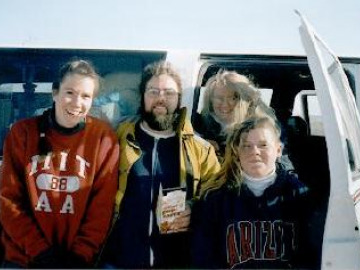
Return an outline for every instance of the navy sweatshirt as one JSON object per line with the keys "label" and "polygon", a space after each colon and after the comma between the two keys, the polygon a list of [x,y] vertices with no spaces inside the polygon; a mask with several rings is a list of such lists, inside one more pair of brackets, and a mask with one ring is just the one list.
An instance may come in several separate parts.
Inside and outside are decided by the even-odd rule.
{"label": "navy sweatshirt", "polygon": [[267,188],[262,196],[256,198],[244,183],[239,193],[223,185],[220,189],[209,191],[193,212],[193,225],[194,233],[192,259],[194,268],[291,268],[297,265],[302,256],[302,250],[306,248],[303,243],[302,233],[306,233],[306,223],[307,207],[305,203],[307,188],[298,180],[296,175],[278,167],[276,182]]}

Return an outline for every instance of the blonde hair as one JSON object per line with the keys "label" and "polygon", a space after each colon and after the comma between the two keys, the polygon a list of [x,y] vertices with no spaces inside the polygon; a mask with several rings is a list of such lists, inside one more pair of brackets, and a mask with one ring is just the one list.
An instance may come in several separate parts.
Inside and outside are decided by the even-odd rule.
{"label": "blonde hair", "polygon": [[220,188],[221,186],[226,185],[228,189],[240,192],[240,188],[243,181],[242,176],[240,163],[239,159],[238,148],[240,144],[243,134],[248,133],[252,130],[261,127],[268,127],[273,130],[276,139],[280,142],[281,132],[281,128],[277,120],[271,117],[262,115],[258,115],[249,118],[240,124],[236,125],[233,131],[229,136],[227,141],[224,159],[221,169],[217,175],[216,180],[209,184],[208,186],[204,187],[205,193],[207,190]]}
{"label": "blonde hair", "polygon": [[214,113],[212,102],[212,98],[214,94],[215,89],[221,89],[225,88],[233,91],[237,101],[233,111],[234,113],[234,117],[232,123],[227,126],[227,133],[231,132],[235,125],[242,122],[249,117],[253,115],[265,115],[275,118],[275,114],[273,110],[262,101],[260,97],[260,93],[253,83],[249,78],[234,71],[219,70],[219,72],[211,77],[209,79],[206,84],[206,90],[204,96],[204,106],[201,112],[201,115],[206,118]]}

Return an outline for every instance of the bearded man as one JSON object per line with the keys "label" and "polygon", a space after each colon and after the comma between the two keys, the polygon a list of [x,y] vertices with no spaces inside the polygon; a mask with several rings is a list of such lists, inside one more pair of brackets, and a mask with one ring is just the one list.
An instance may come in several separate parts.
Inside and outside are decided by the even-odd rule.
{"label": "bearded man", "polygon": [[147,66],[144,70],[140,87],[142,97],[140,111],[141,118],[135,122],[125,122],[120,125],[117,132],[120,142],[120,165],[119,190],[116,201],[116,220],[110,234],[102,256],[100,268],[135,268],[139,269],[160,268],[164,269],[185,268],[189,267],[190,251],[189,226],[192,206],[199,196],[201,187],[207,182],[219,171],[220,167],[213,147],[207,142],[194,134],[190,121],[186,118],[186,108],[180,108],[182,92],[181,78],[169,62],[161,61]]}

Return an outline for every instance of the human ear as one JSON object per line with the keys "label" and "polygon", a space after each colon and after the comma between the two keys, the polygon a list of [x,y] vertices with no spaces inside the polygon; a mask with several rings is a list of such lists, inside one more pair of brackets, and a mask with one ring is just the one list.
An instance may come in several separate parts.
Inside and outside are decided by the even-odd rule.
{"label": "human ear", "polygon": [[52,92],[52,98],[54,102],[55,102],[59,93],[59,89],[53,89]]}

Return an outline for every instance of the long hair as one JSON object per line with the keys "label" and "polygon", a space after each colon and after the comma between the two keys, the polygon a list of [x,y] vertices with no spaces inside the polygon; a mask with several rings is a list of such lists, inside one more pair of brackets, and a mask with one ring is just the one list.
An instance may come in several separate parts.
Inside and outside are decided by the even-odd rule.
{"label": "long hair", "polygon": [[94,66],[89,61],[83,60],[72,60],[63,65],[60,69],[57,79],[53,84],[53,93],[54,93],[58,92],[61,84],[67,76],[76,74],[81,75],[85,77],[89,77],[93,79],[95,83],[94,97],[98,93],[100,85],[100,77],[96,71]]}
{"label": "long hair", "polygon": [[219,188],[224,185],[226,185],[226,188],[230,190],[235,191],[239,193],[243,180],[241,166],[239,158],[239,147],[244,134],[248,134],[252,130],[257,128],[266,126],[272,129],[278,141],[280,142],[281,128],[278,122],[274,118],[267,116],[261,115],[255,116],[251,117],[243,122],[235,126],[232,133],[229,136],[227,141],[224,159],[221,169],[218,173],[216,178],[217,180],[213,182],[208,186],[204,189],[215,189]]}
{"label": "long hair", "polygon": [[233,91],[237,102],[233,111],[234,112],[233,119],[232,123],[227,127],[231,130],[236,123],[240,123],[246,119],[252,107],[256,107],[256,106],[260,100],[260,92],[256,88],[253,83],[249,78],[234,71],[220,70],[219,69],[218,73],[209,78],[206,84],[205,88],[206,88],[204,96],[204,106],[202,110],[201,115],[205,118],[209,117],[209,115],[214,114],[214,111],[212,101],[213,96],[216,89],[223,89],[225,88]]}

